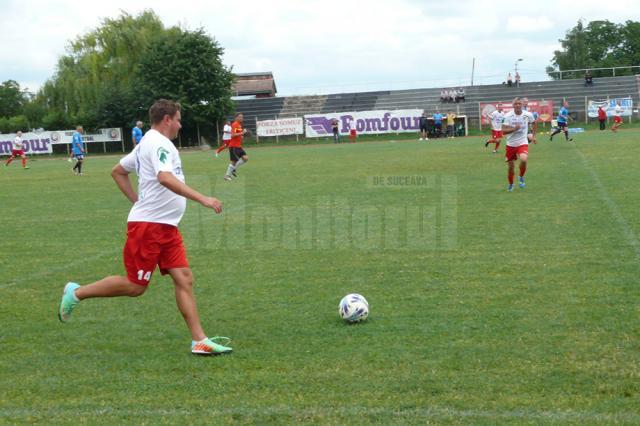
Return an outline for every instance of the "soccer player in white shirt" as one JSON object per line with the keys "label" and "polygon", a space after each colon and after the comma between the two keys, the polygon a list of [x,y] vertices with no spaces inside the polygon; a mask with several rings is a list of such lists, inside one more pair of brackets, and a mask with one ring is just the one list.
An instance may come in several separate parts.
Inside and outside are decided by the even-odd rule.
{"label": "soccer player in white shirt", "polygon": [[27,162],[27,158],[24,152],[24,147],[22,137],[22,132],[18,131],[12,145],[12,154],[5,163],[5,167],[10,165],[11,162],[17,157],[21,157],[23,169],[30,169],[26,164]]}
{"label": "soccer player in white shirt", "polygon": [[614,124],[613,124],[611,129],[613,132],[617,132],[617,129],[623,124],[622,117],[623,109],[619,101],[616,104],[614,111]]}
{"label": "soccer player in white shirt", "polygon": [[229,119],[226,119],[224,124],[223,131],[222,146],[218,147],[215,153],[216,158],[218,158],[220,153],[226,148],[228,148],[228,146],[231,140],[232,134],[232,130],[231,126],[230,121]]}
{"label": "soccer player in white shirt", "polygon": [[[181,127],[181,107],[179,103],[162,99],[155,102],[149,110],[151,128],[140,143],[112,169],[112,176],[118,187],[133,204],[128,218],[127,237],[123,255],[127,276],[110,276],[96,282],[83,286],[70,282],[65,286],[59,309],[59,319],[63,322],[68,321],[73,310],[81,300],[98,297],[141,296],[147,289],[153,273],[158,265],[162,274],[169,274],[173,279],[177,305],[190,331],[192,339],[191,353],[202,355],[214,355],[232,352],[231,348],[215,342],[205,334],[200,322],[193,290],[193,276],[187,260],[182,238],[177,226],[185,210],[187,197],[218,213],[222,212],[222,203],[217,199],[203,195],[185,184],[179,154],[171,140],[176,137]],[[133,188],[128,175],[135,170],[138,176],[138,194]]]}
{"label": "soccer player in white shirt", "polygon": [[498,104],[496,110],[491,113],[488,117],[491,123],[492,129],[492,134],[491,138],[486,141],[485,146],[486,147],[491,143],[496,144],[492,153],[496,153],[500,145],[500,142],[503,136],[502,129],[502,125],[504,117],[503,109],[501,104]]}
{"label": "soccer player in white shirt", "polygon": [[516,97],[513,102],[513,110],[505,115],[502,127],[503,134],[507,136],[506,156],[505,160],[508,164],[508,186],[507,191],[512,192],[514,185],[515,165],[515,161],[519,159],[519,188],[525,188],[525,181],[524,176],[527,168],[528,152],[528,142],[536,143],[535,135],[536,131],[535,126],[531,134],[528,135],[529,124],[536,121],[532,113],[522,110],[522,100]]}
{"label": "soccer player in white shirt", "polygon": [[357,134],[356,120],[355,119],[351,119],[351,121],[349,123],[349,127],[350,131],[349,136],[350,142],[356,142]]}

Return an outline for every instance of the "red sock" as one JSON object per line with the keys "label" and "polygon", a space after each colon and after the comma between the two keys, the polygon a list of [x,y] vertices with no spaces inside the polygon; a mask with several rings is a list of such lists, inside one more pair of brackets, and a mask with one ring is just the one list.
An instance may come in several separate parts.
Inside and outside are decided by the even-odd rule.
{"label": "red sock", "polygon": [[519,176],[522,177],[525,175],[526,171],[527,163],[523,162],[521,162],[519,166],[520,173]]}
{"label": "red sock", "polygon": [[514,176],[515,174],[513,169],[508,169],[508,178],[509,184],[513,184],[514,182]]}
{"label": "red sock", "polygon": [[13,158],[9,158],[7,162],[5,164],[8,166],[13,160]]}
{"label": "red sock", "polygon": [[22,158],[22,166],[25,167],[26,165],[26,158]]}
{"label": "red sock", "polygon": [[500,145],[500,141],[496,141],[495,146],[495,150],[497,151]]}

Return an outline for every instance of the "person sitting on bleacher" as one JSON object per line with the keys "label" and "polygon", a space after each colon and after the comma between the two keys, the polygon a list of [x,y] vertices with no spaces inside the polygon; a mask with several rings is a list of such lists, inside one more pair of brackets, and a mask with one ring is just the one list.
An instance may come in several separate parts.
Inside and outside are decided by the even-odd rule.
{"label": "person sitting on bleacher", "polygon": [[465,102],[465,90],[462,88],[458,88],[456,92],[456,103],[459,102]]}
{"label": "person sitting on bleacher", "polygon": [[440,94],[440,101],[441,103],[446,102],[446,95],[447,97],[446,89],[442,88]]}
{"label": "person sitting on bleacher", "polygon": [[587,70],[584,79],[585,77],[585,86],[592,86],[593,84],[593,77],[590,72],[591,71]]}

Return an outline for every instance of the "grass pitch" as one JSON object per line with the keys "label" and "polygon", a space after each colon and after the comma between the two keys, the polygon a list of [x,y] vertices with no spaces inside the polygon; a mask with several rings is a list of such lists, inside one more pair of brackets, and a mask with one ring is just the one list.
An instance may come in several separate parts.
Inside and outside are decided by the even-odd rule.
{"label": "grass pitch", "polygon": [[[208,152],[183,153],[182,160],[188,184],[223,201],[225,210],[221,217],[190,202],[181,226],[193,270],[201,319],[208,334],[231,336],[235,353],[226,357],[203,358],[189,355],[189,335],[175,304],[171,280],[155,272],[149,291],[141,298],[93,299],[82,302],[67,325],[57,322],[56,311],[63,285],[69,279],[85,284],[107,275],[124,273],[121,256],[129,204],[108,175],[118,157],[88,157],[83,178],[74,176],[64,159],[38,159],[25,172],[16,163],[0,172],[3,221],[0,231],[0,320],[0,423],[148,423],[267,422],[366,423],[636,423],[640,422],[639,265],[640,206],[638,129],[617,133],[593,131],[577,135],[575,143],[542,141],[531,147],[526,189],[506,193],[506,169],[502,155],[494,155],[476,138],[275,148],[249,148],[250,163],[239,169],[240,177],[229,184],[221,179],[227,163]],[[350,292],[362,293],[371,304],[369,321],[349,327],[338,319],[339,298]]]}

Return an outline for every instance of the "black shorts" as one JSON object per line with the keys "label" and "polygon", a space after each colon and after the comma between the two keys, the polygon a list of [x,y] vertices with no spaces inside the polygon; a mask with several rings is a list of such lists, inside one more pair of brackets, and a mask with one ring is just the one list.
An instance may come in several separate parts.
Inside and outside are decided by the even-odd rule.
{"label": "black shorts", "polygon": [[229,148],[230,160],[233,161],[237,161],[242,157],[246,155],[246,153],[242,147],[231,147]]}
{"label": "black shorts", "polygon": [[567,124],[566,122],[557,122],[557,127],[560,129],[566,128]]}
{"label": "black shorts", "polygon": [[425,124],[420,126],[420,131],[422,132],[426,132],[428,131],[428,127],[427,124]]}

